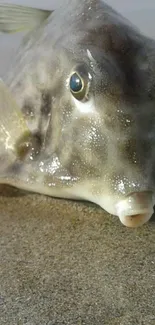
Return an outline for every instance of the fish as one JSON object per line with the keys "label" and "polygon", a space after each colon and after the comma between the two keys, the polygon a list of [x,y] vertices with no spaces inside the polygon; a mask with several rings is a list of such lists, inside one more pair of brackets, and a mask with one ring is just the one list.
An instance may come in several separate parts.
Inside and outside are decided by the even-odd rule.
{"label": "fish", "polygon": [[[129,21],[102,0],[63,0],[59,8],[48,10],[37,9],[19,5],[5,4],[0,0],[0,33],[14,33],[20,31],[26,31],[22,42],[9,69],[0,84],[0,183],[5,184],[29,191],[60,198],[78,200],[91,201],[112,215],[117,216],[123,225],[129,227],[138,227],[143,225],[152,217],[155,200],[155,40],[146,36]],[[11,146],[7,145],[9,136]]]}

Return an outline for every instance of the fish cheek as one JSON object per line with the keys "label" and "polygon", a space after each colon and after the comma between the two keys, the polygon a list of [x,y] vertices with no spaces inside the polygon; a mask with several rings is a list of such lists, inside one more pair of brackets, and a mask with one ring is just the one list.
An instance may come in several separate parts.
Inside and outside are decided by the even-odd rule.
{"label": "fish cheek", "polygon": [[74,121],[74,125],[72,126],[69,137],[67,131],[68,133],[67,127],[63,136],[64,141],[61,145],[60,158],[62,165],[66,167],[72,175],[76,176],[76,175],[82,179],[86,179],[95,178],[101,176],[104,167],[106,162],[107,152],[107,145],[101,126],[97,120],[88,118],[89,117],[84,117]]}

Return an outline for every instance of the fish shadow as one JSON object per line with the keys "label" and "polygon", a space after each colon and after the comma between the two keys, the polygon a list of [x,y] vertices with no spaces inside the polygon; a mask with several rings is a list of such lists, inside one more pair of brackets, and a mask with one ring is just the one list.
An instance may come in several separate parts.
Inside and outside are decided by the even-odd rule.
{"label": "fish shadow", "polygon": [[12,186],[8,185],[4,185],[0,184],[0,196],[3,197],[21,197],[26,196],[30,193],[27,191],[21,190]]}
{"label": "fish shadow", "polygon": [[150,220],[150,222],[151,222],[155,223],[155,205],[153,209],[154,209],[154,212]]}

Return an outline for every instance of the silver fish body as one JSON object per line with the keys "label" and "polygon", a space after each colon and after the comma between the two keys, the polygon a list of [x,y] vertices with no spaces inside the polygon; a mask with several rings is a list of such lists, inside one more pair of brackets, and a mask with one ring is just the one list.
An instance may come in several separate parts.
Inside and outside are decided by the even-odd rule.
{"label": "silver fish body", "polygon": [[144,36],[124,18],[101,0],[63,1],[63,6],[56,10],[27,35],[20,49],[12,68],[6,77],[6,82],[23,114],[27,126],[34,138],[38,139],[32,147],[33,151],[23,161],[18,158],[1,174],[0,182],[5,183],[29,190],[53,196],[68,198],[89,200],[97,204],[110,213],[118,216],[123,224],[130,227],[136,227],[146,222],[152,216],[155,197],[155,71],[155,41]]}

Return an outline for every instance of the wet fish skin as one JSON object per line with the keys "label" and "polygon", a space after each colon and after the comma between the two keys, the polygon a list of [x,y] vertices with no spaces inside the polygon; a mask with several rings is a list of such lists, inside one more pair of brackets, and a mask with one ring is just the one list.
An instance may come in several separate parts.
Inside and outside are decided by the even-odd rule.
{"label": "wet fish skin", "polygon": [[[154,200],[155,184],[154,166],[155,162],[154,148],[155,144],[155,91],[155,41],[144,36],[124,18],[101,0],[63,1],[63,6],[51,14],[47,20],[28,35],[15,60],[12,70],[5,79],[23,113],[30,131],[39,134],[42,145],[40,153],[35,161],[30,164],[17,164],[21,168],[12,168],[7,174],[7,182],[19,187],[53,196],[90,200],[98,204],[109,212],[118,215],[116,205],[134,192],[150,193],[151,198],[145,209],[151,213]],[[84,77],[84,82],[88,84],[88,92],[83,100],[77,100],[70,90],[70,77],[75,71]],[[134,204],[133,215],[141,214],[140,202],[137,209],[135,199]],[[2,181],[6,183],[6,176],[2,175]]]}

